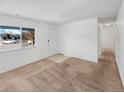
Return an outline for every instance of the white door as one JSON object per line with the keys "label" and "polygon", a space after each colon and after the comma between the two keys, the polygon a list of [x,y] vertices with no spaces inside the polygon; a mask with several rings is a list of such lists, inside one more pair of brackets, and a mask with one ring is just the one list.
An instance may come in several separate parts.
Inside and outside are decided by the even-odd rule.
{"label": "white door", "polygon": [[115,47],[115,38],[114,25],[112,24],[108,25],[103,25],[102,32],[102,49],[105,48],[110,49],[114,49]]}
{"label": "white door", "polygon": [[56,40],[57,42],[56,37],[56,30],[53,28],[51,28],[48,33],[48,56],[52,56],[52,55],[56,54],[57,50],[56,49]]}

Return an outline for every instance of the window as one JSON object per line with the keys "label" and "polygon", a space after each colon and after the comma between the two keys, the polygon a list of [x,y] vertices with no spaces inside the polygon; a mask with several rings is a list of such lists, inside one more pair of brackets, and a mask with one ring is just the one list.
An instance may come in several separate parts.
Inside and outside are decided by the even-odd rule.
{"label": "window", "polygon": [[8,50],[21,48],[30,46],[34,46],[35,42],[35,29],[33,28],[25,28],[10,26],[0,26],[0,51],[3,50]]}

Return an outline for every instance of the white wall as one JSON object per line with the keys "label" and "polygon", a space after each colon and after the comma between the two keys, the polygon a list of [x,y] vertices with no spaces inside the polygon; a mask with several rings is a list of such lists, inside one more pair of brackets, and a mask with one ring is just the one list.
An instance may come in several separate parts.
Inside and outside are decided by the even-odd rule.
{"label": "white wall", "polygon": [[101,28],[102,34],[101,32],[102,36],[102,49],[105,48],[110,49],[114,49],[115,46],[114,45],[115,39],[114,38],[115,34],[114,29],[114,25],[112,24],[110,25],[102,25]]}
{"label": "white wall", "polygon": [[57,38],[58,42],[58,52],[63,54],[69,56],[80,58],[93,61],[96,62],[97,62],[98,56],[98,43],[97,36],[98,38],[97,34],[98,36],[97,29],[97,19],[95,18],[93,19],[91,19],[79,21],[71,23],[60,25],[58,28]]}
{"label": "white wall", "polygon": [[3,25],[18,26],[35,28],[36,30],[36,46],[35,48],[23,49],[17,50],[1,53],[0,54],[0,73],[6,71],[13,69],[17,67],[22,66],[28,64],[32,62],[34,62],[47,57],[48,55],[48,30],[49,32],[51,28],[52,30],[52,26],[45,23],[41,23],[36,21],[32,21],[25,19],[18,18],[9,16],[1,15],[0,16],[0,24]]}
{"label": "white wall", "polygon": [[102,36],[101,25],[98,24],[98,28],[97,26],[98,30],[97,28],[98,32],[98,51],[99,59],[101,57],[102,49]]}
{"label": "white wall", "polygon": [[119,27],[118,28],[118,52],[116,53],[117,57],[117,62],[119,70],[123,84],[124,86],[124,0],[119,13],[117,22]]}

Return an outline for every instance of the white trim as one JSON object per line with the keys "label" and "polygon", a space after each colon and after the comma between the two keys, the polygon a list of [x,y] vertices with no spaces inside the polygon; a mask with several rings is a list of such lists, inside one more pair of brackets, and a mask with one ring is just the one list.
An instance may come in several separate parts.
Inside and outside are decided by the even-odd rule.
{"label": "white trim", "polygon": [[26,47],[23,47],[10,49],[0,50],[0,53],[5,53],[18,51],[26,49],[36,48],[36,46],[30,46]]}

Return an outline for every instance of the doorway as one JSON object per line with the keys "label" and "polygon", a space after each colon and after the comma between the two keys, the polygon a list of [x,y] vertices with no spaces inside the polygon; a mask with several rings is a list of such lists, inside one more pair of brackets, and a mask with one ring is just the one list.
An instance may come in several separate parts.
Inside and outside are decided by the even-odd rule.
{"label": "doorway", "polygon": [[111,24],[100,24],[98,25],[98,29],[99,43],[98,41],[99,45],[99,57],[100,59],[101,55],[104,51],[108,51],[113,53],[114,55],[117,47],[116,45],[118,44],[116,44],[117,42],[116,38],[117,40],[117,24],[113,23],[109,23]]}

